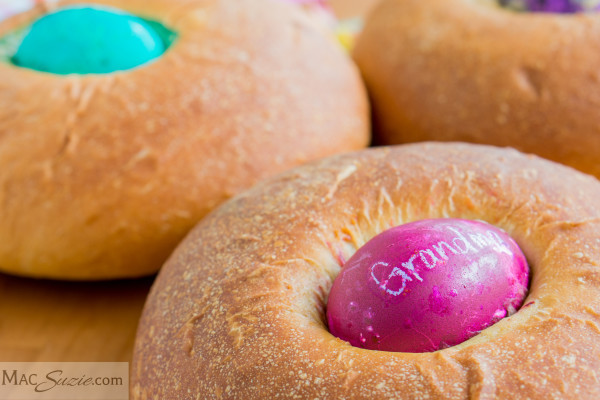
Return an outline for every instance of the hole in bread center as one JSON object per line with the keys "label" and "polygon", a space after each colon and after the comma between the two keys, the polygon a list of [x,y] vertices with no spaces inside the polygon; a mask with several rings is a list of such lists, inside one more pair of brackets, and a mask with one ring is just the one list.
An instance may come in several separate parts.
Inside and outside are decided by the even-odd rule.
{"label": "hole in bread center", "polygon": [[369,349],[402,352],[430,352],[459,344],[505,317],[509,316],[520,307],[527,293],[529,278],[529,269],[525,257],[515,241],[502,230],[484,222],[458,219],[432,219],[413,222],[390,229],[376,236],[359,249],[345,264],[334,282],[328,299],[327,312],[328,327],[331,333],[355,346]]}
{"label": "hole in bread center", "polygon": [[500,5],[504,7],[518,11],[531,12],[565,13],[571,13],[597,11],[600,9],[600,0],[497,0]]}
{"label": "hole in bread center", "polygon": [[114,8],[80,5],[60,9],[39,18],[29,26],[9,34],[0,40],[0,55],[4,54],[5,59],[17,66],[55,74],[102,74],[131,69],[148,63],[160,57],[169,47],[177,35],[171,30],[158,22],[144,19]]}

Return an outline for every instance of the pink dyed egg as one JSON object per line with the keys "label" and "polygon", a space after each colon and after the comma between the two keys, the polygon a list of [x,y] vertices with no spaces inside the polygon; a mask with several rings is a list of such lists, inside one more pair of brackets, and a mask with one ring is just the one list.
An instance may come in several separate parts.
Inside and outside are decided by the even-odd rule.
{"label": "pink dyed egg", "polygon": [[505,232],[484,222],[455,219],[434,219],[413,222],[390,229],[378,235],[361,247],[347,262],[333,284],[326,307],[330,333],[356,346],[368,349],[409,352],[428,352],[459,344],[518,309],[524,300],[527,291],[529,270],[525,257],[515,242]]}

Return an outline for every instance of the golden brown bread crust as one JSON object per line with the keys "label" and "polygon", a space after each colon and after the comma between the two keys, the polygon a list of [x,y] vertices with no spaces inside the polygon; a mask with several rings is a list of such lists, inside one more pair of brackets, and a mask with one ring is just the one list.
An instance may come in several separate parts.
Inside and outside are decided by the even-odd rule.
{"label": "golden brown bread crust", "polygon": [[[177,40],[161,59],[138,69],[106,75],[58,76],[0,63],[0,251],[0,270],[17,274],[70,279],[93,279],[138,276],[156,271],[179,240],[204,215],[222,201],[264,177],[315,158],[364,147],[368,141],[368,108],[360,76],[339,47],[324,37],[304,14],[283,2],[219,0],[102,0],[93,2],[117,7],[160,22],[180,33]],[[41,9],[0,24],[1,36],[40,13]]]}
{"label": "golden brown bread crust", "polygon": [[[327,399],[464,399],[468,398],[597,399],[600,395],[600,210],[600,183],[594,178],[557,164],[510,150],[477,145],[429,143],[367,150],[322,160],[284,173],[236,197],[205,218],[178,247],[159,274],[146,305],[138,331],[131,374],[132,398],[207,399],[273,399],[278,398]],[[433,353],[414,354],[357,349],[329,334],[325,325],[324,310],[329,289],[344,260],[374,235],[392,226],[415,220],[441,217],[482,219],[506,230],[520,244],[532,268],[531,290],[522,309],[460,345]]]}
{"label": "golden brown bread crust", "polygon": [[362,72],[373,101],[373,111],[377,126],[377,141],[387,144],[432,140],[441,141],[463,141],[512,147],[572,166],[600,178],[600,53],[591,49],[600,48],[600,14],[570,15],[518,13],[503,9],[483,0],[385,0],[372,12],[356,45],[354,56]]}

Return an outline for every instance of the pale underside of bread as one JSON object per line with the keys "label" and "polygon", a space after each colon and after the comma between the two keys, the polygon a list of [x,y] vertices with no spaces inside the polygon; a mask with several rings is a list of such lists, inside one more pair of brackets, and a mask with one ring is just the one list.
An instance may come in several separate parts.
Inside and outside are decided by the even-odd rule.
{"label": "pale underside of bread", "polygon": [[[322,160],[280,175],[234,198],[205,218],[180,245],[162,269],[148,299],[138,331],[131,373],[133,398],[273,399],[278,398],[385,399],[547,398],[596,399],[600,396],[600,210],[600,183],[593,178],[566,167],[512,150],[473,145],[429,143],[368,150]],[[354,347],[328,333],[324,316],[329,289],[342,264],[363,244],[382,230],[410,221],[444,217],[480,219],[502,228],[517,241],[527,258],[532,272],[530,290],[523,308],[460,345],[432,353],[412,354],[366,350]]]}
{"label": "pale underside of bread", "polygon": [[[111,74],[57,76],[0,62],[0,270],[31,276],[76,279],[95,279],[138,276],[155,272],[177,243],[196,222],[219,203],[267,176],[316,158],[364,147],[369,141],[368,104],[358,72],[339,46],[321,32],[308,17],[288,4],[274,1],[194,0],[96,0],[92,3],[111,6],[160,22],[178,33],[177,39],[161,58],[140,68]],[[43,12],[40,8],[0,24],[0,36],[26,25]],[[52,7],[81,3],[76,1],[51,2]]]}
{"label": "pale underside of bread", "polygon": [[354,50],[354,57],[360,67],[372,100],[377,140],[384,145],[432,140],[439,141],[462,141],[512,147],[569,165],[600,178],[600,69],[600,26],[600,13],[582,14],[520,13],[498,7],[496,1],[472,0],[386,0],[381,2],[368,18]]}

